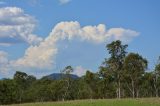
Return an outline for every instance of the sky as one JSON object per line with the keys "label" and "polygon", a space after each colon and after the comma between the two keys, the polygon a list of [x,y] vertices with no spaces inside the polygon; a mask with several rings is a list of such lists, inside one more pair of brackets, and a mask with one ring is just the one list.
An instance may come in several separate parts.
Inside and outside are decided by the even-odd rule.
{"label": "sky", "polygon": [[105,47],[109,43],[115,40],[121,40],[125,44],[129,44],[127,51],[132,52],[138,53],[148,60],[149,64],[148,69],[149,71],[153,70],[157,60],[160,55],[160,43],[159,45],[160,37],[160,0],[0,0],[0,78],[12,78],[16,71],[22,71],[35,76],[39,78],[45,75],[53,73],[57,73],[65,67],[69,65],[73,66],[74,70],[73,74],[80,76],[84,75],[87,69],[88,70],[95,72],[97,72],[100,65],[101,65],[105,58],[110,57]]}

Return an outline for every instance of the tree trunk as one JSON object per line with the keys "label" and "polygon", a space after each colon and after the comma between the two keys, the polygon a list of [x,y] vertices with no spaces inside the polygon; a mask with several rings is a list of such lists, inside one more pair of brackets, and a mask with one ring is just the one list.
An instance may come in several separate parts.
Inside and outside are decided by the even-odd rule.
{"label": "tree trunk", "polygon": [[159,97],[158,93],[157,82],[158,76],[156,74],[156,78],[154,80],[154,85],[156,96],[157,97]]}
{"label": "tree trunk", "polygon": [[137,88],[136,97],[139,98],[139,90]]}
{"label": "tree trunk", "polygon": [[135,98],[135,92],[134,81],[132,79],[132,97]]}
{"label": "tree trunk", "polygon": [[118,88],[116,90],[117,98],[119,98],[119,95],[118,90],[119,92]]}
{"label": "tree trunk", "polygon": [[158,89],[156,87],[156,97],[159,97],[158,93]]}
{"label": "tree trunk", "polygon": [[121,83],[119,79],[118,84],[118,98],[121,98]]}

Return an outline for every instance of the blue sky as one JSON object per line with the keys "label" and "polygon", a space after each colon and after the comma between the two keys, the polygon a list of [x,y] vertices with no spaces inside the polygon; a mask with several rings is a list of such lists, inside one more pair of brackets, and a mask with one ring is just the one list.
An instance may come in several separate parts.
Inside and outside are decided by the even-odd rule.
{"label": "blue sky", "polygon": [[[84,74],[86,69],[91,70],[95,72],[101,64],[105,57],[109,56],[105,48],[106,44],[114,40],[120,39],[121,40],[129,45],[128,50],[130,52],[135,52],[140,54],[144,57],[148,59],[149,63],[149,70],[153,69],[157,59],[160,54],[159,40],[160,38],[160,10],[160,0],[123,0],[119,1],[115,0],[0,0],[0,28],[6,30],[0,30],[0,78],[7,77],[12,77],[15,71],[18,70],[26,72],[34,75],[38,77],[51,73],[58,72],[66,66],[71,64],[76,70],[75,74],[81,75]],[[77,29],[77,32],[73,31]],[[43,46],[42,42],[45,42]],[[34,61],[31,62],[32,58]],[[49,40],[44,40],[49,38]]]}

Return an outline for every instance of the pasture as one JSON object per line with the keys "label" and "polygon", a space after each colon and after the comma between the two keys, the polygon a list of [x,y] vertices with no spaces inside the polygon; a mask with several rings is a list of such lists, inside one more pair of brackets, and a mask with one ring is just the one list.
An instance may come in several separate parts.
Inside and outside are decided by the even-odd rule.
{"label": "pasture", "polygon": [[79,100],[71,101],[67,101],[61,102],[63,101],[55,102],[46,102],[30,103],[19,104],[9,105],[12,106],[160,106],[160,99],[158,98],[144,98],[142,99],[106,99],[90,100]]}

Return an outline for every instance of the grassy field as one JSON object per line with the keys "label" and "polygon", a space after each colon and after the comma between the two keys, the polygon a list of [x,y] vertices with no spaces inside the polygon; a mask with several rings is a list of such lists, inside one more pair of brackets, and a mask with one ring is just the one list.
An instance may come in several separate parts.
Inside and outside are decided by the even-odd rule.
{"label": "grassy field", "polygon": [[74,101],[58,102],[52,102],[36,103],[30,103],[15,105],[9,105],[12,106],[160,106],[160,99],[156,98],[148,98],[144,99],[120,99],[122,100],[114,99],[105,99],[101,100],[103,99],[99,100],[78,100]]}

